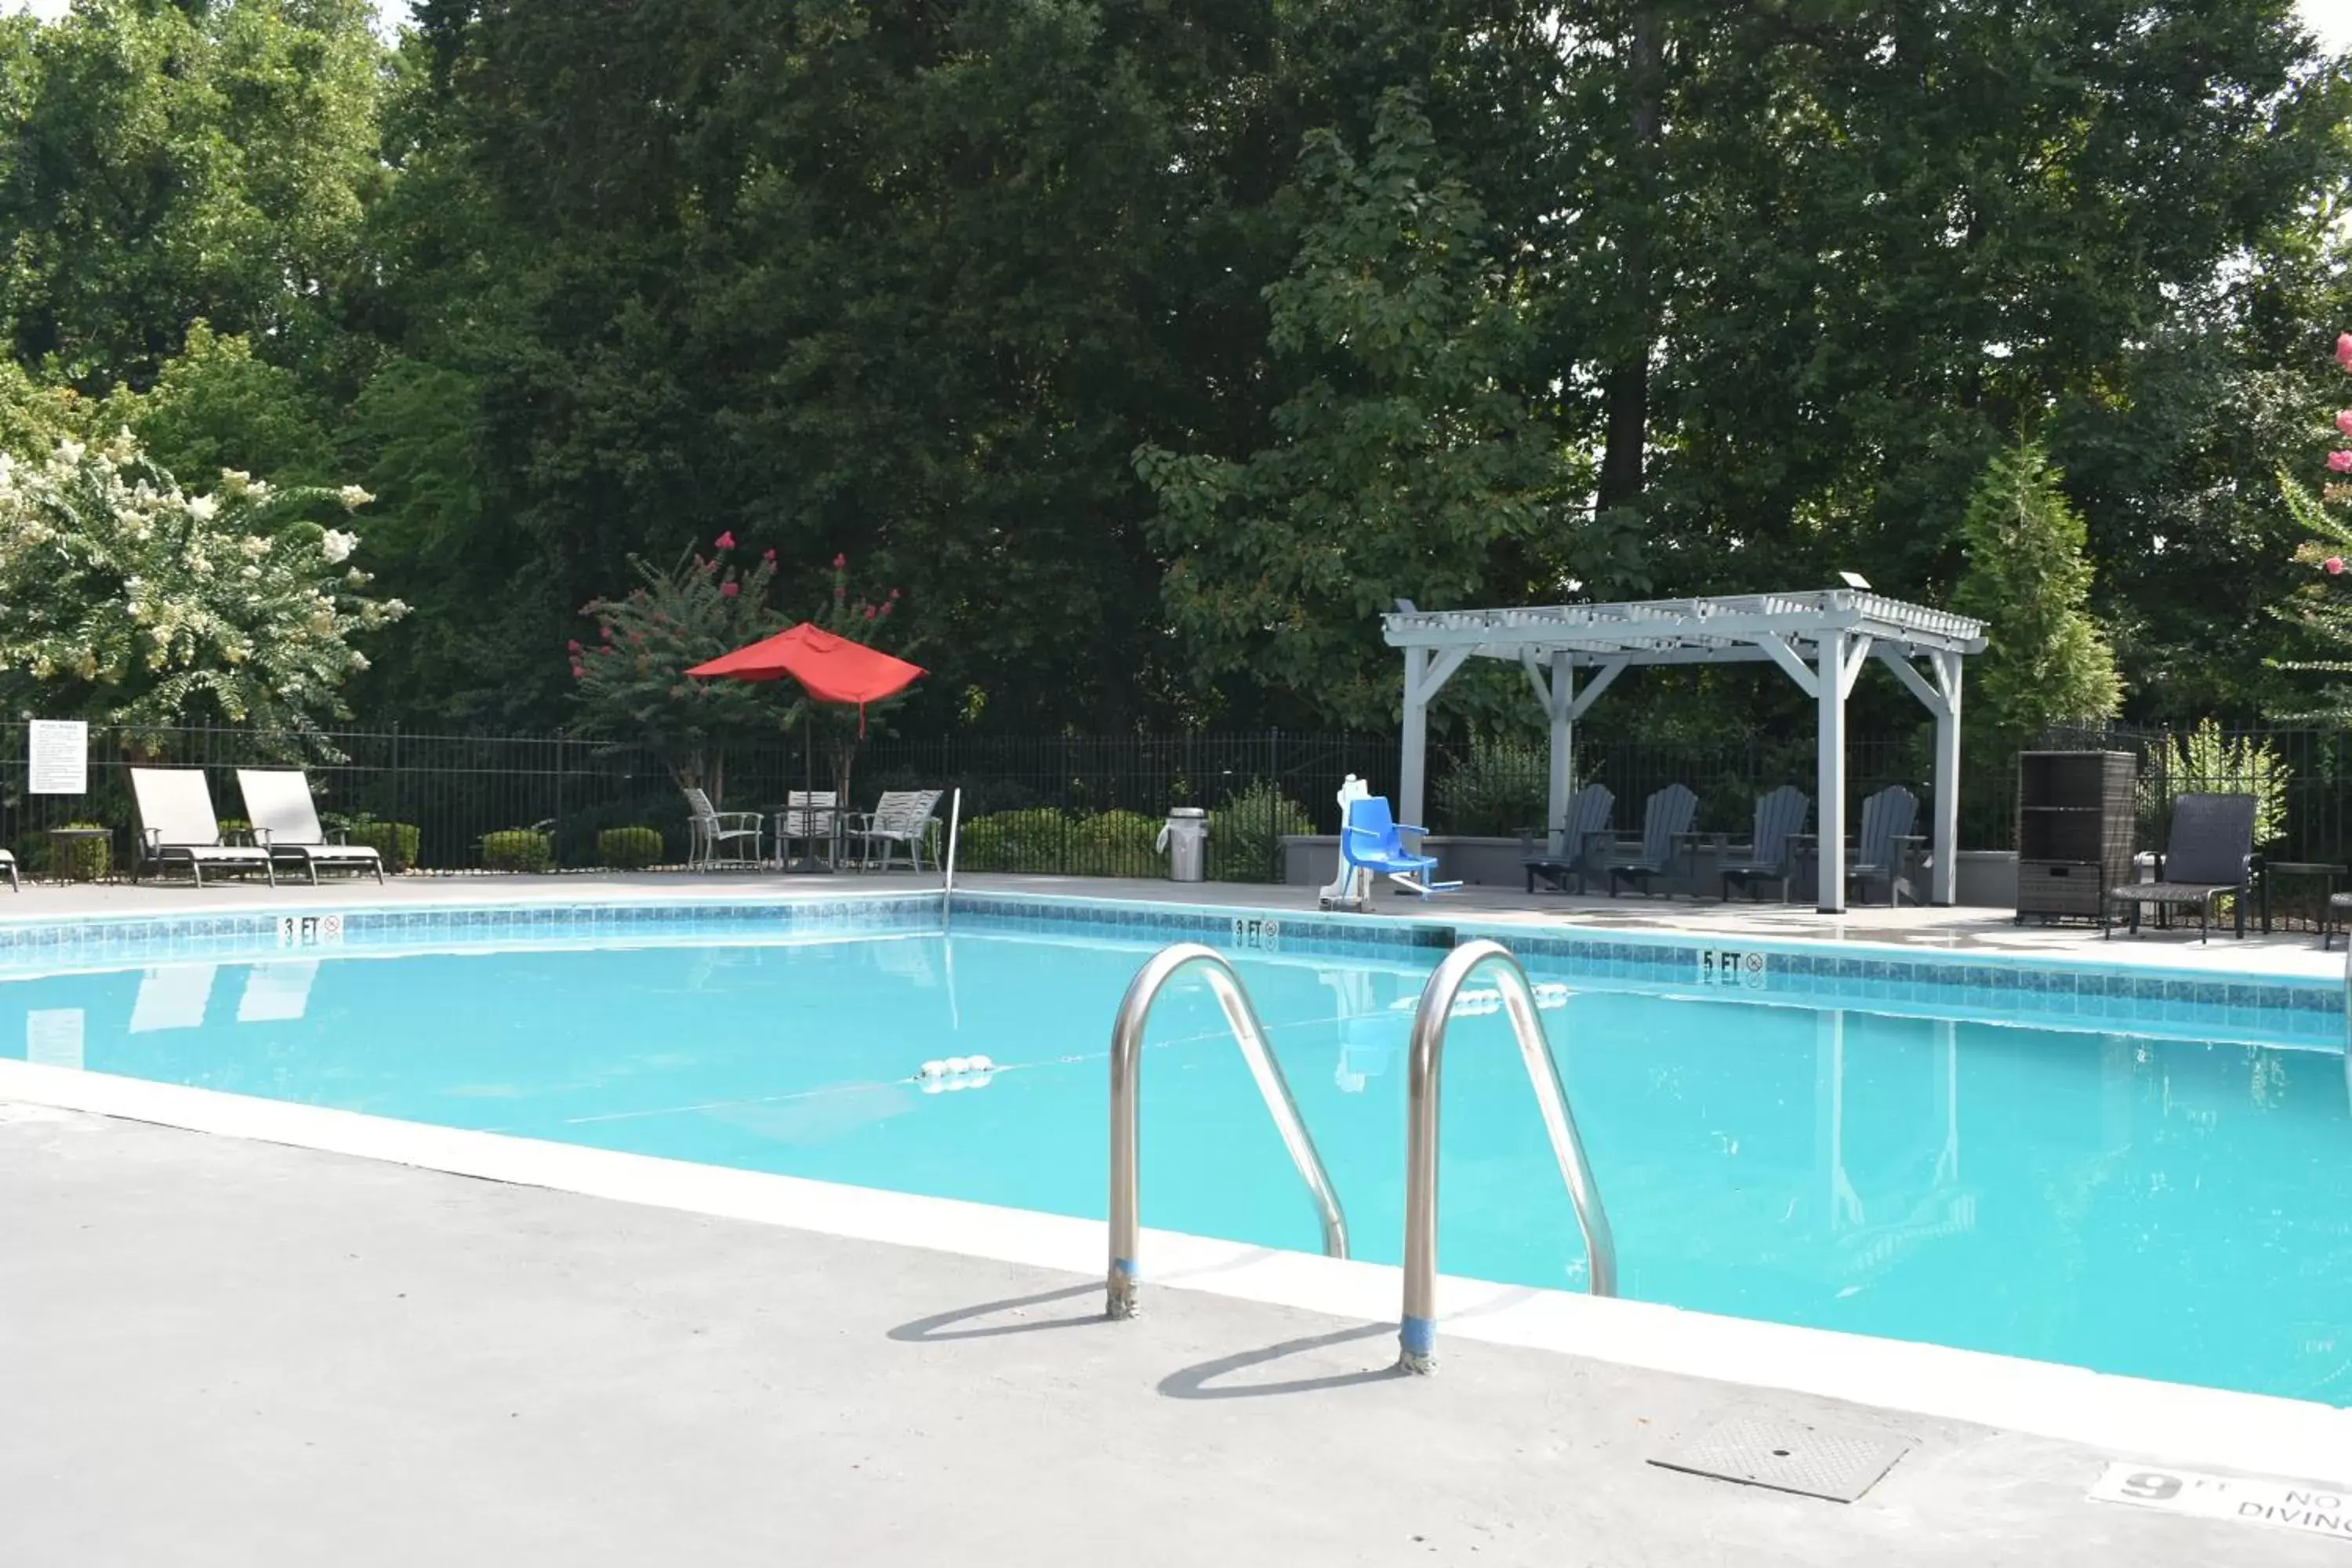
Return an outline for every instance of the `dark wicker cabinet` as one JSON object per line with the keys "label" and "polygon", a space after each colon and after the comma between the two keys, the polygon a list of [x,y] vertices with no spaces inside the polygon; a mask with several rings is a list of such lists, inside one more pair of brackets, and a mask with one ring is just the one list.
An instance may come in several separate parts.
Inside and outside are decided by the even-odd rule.
{"label": "dark wicker cabinet", "polygon": [[2110,917],[2105,892],[2133,878],[2137,761],[2132,753],[2110,752],[2037,752],[2020,754],[2017,920],[2081,918],[2104,922]]}

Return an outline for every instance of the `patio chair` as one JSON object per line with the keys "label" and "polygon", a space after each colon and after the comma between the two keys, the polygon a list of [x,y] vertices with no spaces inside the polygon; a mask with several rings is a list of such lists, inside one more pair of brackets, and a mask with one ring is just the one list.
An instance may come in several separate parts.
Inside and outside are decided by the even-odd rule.
{"label": "patio chair", "polygon": [[793,843],[807,844],[813,858],[818,845],[824,847],[824,859],[831,865],[837,854],[836,836],[840,826],[837,791],[791,791],[787,793],[785,810],[780,815],[777,834],[779,856],[790,860]]}
{"label": "patio chair", "polygon": [[2168,849],[2157,861],[2155,880],[2109,889],[2108,900],[2130,905],[2129,930],[2137,936],[2143,907],[2153,903],[2161,909],[2193,904],[2200,910],[2200,942],[2209,940],[2213,905],[2222,894],[2234,894],[2235,935],[2243,939],[2252,874],[2257,798],[2250,794],[2186,793],[2175,797]]}
{"label": "patio chair", "polygon": [[1611,846],[1607,858],[1596,867],[1608,872],[1611,897],[1616,896],[1622,884],[1637,881],[1646,897],[1651,878],[1672,873],[1680,857],[1680,843],[1689,836],[1698,800],[1695,793],[1677,783],[1655,791],[1645,803],[1643,832],[1639,842],[1624,841]]}
{"label": "patio chair", "polygon": [[884,791],[873,813],[849,816],[845,833],[859,845],[859,864],[870,868],[873,847],[878,843],[884,847],[880,869],[887,870],[901,847],[909,854],[911,868],[919,873],[929,824],[944,790]]}
{"label": "patio chair", "polygon": [[318,885],[320,868],[373,873],[381,885],[384,879],[380,852],[372,847],[351,844],[341,837],[331,840],[321,826],[306,774],[299,770],[238,769],[236,775],[255,837],[273,861],[298,864],[307,872],[310,885]]}
{"label": "patio chair", "polygon": [[226,844],[212,804],[205,775],[199,768],[130,768],[138,826],[133,880],[150,865],[161,872],[175,862],[186,865],[195,886],[202,887],[205,869],[244,872],[261,871],[274,887],[274,864],[268,852],[257,846]]}
{"label": "patio chair", "polygon": [[1367,795],[1349,803],[1339,845],[1343,871],[1383,875],[1406,890],[1424,898],[1459,889],[1461,882],[1439,882],[1427,876],[1439,864],[1434,857],[1410,853],[1402,845],[1401,833],[1426,834],[1427,828],[1395,823],[1387,798]]}
{"label": "patio chair", "polygon": [[1522,833],[1522,862],[1528,893],[1535,892],[1537,878],[1543,878],[1555,891],[1566,891],[1572,877],[1578,895],[1585,891],[1586,876],[1594,868],[1589,858],[1597,839],[1606,839],[1613,805],[1613,794],[1607,786],[1595,783],[1578,792],[1569,802],[1558,846],[1538,849],[1531,831]]}
{"label": "patio chair", "polygon": [[[690,827],[688,869],[695,870],[756,865],[761,860],[765,836],[764,817],[758,812],[718,812],[702,788],[689,786],[682,790],[688,809]],[[753,853],[747,858],[728,853],[730,847],[750,840]]]}
{"label": "patio chair", "polygon": [[1783,785],[1757,798],[1750,840],[1739,855],[1727,847],[1727,858],[1718,867],[1727,902],[1735,881],[1752,895],[1756,882],[1778,880],[1782,902],[1788,902],[1795,859],[1796,838],[1802,833],[1811,809],[1811,796],[1794,785]]}
{"label": "patio chair", "polygon": [[13,852],[0,847],[0,873],[4,873],[13,891],[21,891],[18,866]]}
{"label": "patio chair", "polygon": [[[1865,893],[1870,882],[1886,882],[1889,908],[1899,906],[1902,892],[1913,889],[1905,873],[1907,858],[1920,840],[1913,832],[1918,807],[1917,796],[1905,785],[1890,785],[1864,799],[1859,834],[1848,843],[1844,879]],[[1792,837],[1798,858],[1813,867],[1818,882],[1818,834],[1799,834]]]}

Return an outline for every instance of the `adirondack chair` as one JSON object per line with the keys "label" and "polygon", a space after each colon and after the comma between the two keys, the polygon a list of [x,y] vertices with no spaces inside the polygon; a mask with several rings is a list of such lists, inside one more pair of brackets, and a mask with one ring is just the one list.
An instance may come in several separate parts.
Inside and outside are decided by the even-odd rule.
{"label": "adirondack chair", "polygon": [[1694,792],[1676,783],[1654,793],[1645,803],[1643,832],[1639,841],[1620,841],[1597,868],[1607,870],[1612,898],[1625,883],[1637,883],[1647,896],[1651,878],[1672,873],[1680,858],[1682,841],[1688,837],[1698,802]]}
{"label": "adirondack chair", "polygon": [[[1898,906],[1903,893],[1912,889],[1904,871],[1909,852],[1919,841],[1912,833],[1918,809],[1917,796],[1904,785],[1889,785],[1863,801],[1858,837],[1849,844],[1845,880],[1865,893],[1870,882],[1885,882],[1889,907]],[[1800,857],[1814,865],[1818,876],[1818,835],[1805,834],[1794,837]]]}
{"label": "adirondack chair", "polygon": [[1757,798],[1751,837],[1741,852],[1727,851],[1727,859],[1717,868],[1724,884],[1724,898],[1728,901],[1734,881],[1752,893],[1758,881],[1779,881],[1782,903],[1788,901],[1795,858],[1795,840],[1803,829],[1811,813],[1811,796],[1793,785],[1783,785]]}
{"label": "adirondack chair", "polygon": [[1557,843],[1538,847],[1531,832],[1521,833],[1523,868],[1527,878],[1527,892],[1533,893],[1539,876],[1556,891],[1566,891],[1572,878],[1576,893],[1584,893],[1586,878],[1594,868],[1591,857],[1597,840],[1605,840],[1613,806],[1613,794],[1607,786],[1595,783],[1578,792],[1568,804],[1563,826]]}

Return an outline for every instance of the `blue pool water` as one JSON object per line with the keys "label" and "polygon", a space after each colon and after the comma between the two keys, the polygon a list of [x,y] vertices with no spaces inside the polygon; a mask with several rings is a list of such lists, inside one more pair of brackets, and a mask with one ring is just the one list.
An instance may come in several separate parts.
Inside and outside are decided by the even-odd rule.
{"label": "blue pool water", "polygon": [[[2192,1383],[2352,1405],[2352,1118],[2341,1052],[1939,1019],[1748,998],[1720,1000],[1579,987],[1545,1016],[1619,1241],[1623,1294],[1688,1308],[2017,1354]],[[1103,935],[1055,936],[960,924],[956,934],[866,934],[824,941],[185,963],[0,983],[0,1054],[407,1119],[1091,1217],[1104,1212],[1108,1029],[1122,989],[1153,943]],[[1391,956],[1243,956],[1237,960],[1346,1205],[1358,1257],[1393,1263],[1400,1253],[1406,1012],[1436,954],[1399,950]],[[1206,993],[1181,982],[1158,1009],[1144,1067],[1143,1201],[1147,1225],[1308,1251],[1318,1246],[1315,1218]],[[1455,1024],[1445,1083],[1441,1267],[1454,1274],[1579,1289],[1586,1259],[1505,1023],[1489,1016]],[[914,1077],[924,1059],[980,1053],[1000,1065],[984,1085],[928,1093]]]}

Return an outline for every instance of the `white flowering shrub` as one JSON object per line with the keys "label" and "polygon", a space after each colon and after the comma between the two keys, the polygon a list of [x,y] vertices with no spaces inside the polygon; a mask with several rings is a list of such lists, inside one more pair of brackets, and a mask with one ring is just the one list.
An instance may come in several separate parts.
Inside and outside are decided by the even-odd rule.
{"label": "white flowering shrub", "polygon": [[311,521],[325,509],[341,518],[372,499],[360,488],[282,489],[230,470],[213,494],[187,494],[125,434],[100,447],[63,440],[40,462],[18,462],[0,453],[0,702],[10,714],[77,717],[136,725],[222,721],[315,735],[322,720],[348,717],[339,688],[368,662],[351,639],[405,616],[401,601],[367,597],[368,574],[350,563],[359,536]]}

